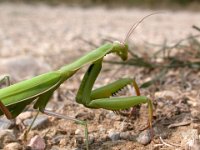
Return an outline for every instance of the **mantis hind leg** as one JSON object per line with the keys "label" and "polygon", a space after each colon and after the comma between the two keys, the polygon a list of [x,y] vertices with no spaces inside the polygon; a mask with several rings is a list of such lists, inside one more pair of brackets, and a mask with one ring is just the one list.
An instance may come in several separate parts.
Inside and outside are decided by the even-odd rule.
{"label": "mantis hind leg", "polygon": [[131,84],[135,89],[137,96],[140,96],[140,91],[138,86],[134,79],[127,78],[121,79],[118,80],[105,86],[104,86],[92,91],[92,89],[97,77],[99,74],[101,70],[102,64],[102,60],[104,59],[101,59],[94,62],[94,63],[90,65],[88,69],[83,78],[77,94],[76,97],[76,101],[81,104],[85,105],[86,107],[90,107],[89,103],[96,99],[100,98],[100,99],[104,98],[108,98],[122,89],[129,84]]}
{"label": "mantis hind leg", "polygon": [[[51,97],[53,93],[54,89],[48,92],[43,95],[40,96],[37,100],[34,106],[35,109],[38,109],[38,112],[40,111],[45,114],[49,116],[57,117],[58,118],[67,120],[71,120],[78,124],[83,125],[84,127],[86,143],[86,148],[87,150],[89,149],[88,134],[88,130],[87,123],[84,121],[80,120],[70,117],[69,117],[65,115],[59,114],[52,111],[46,110],[45,107],[47,102],[48,102]],[[26,131],[28,132],[31,128],[35,120],[38,115],[39,114],[37,113],[33,121],[29,127],[30,128]],[[27,134],[26,132],[25,134]]]}
{"label": "mantis hind leg", "polygon": [[[1,99],[0,101],[0,109],[5,115],[8,119],[12,119],[13,117],[11,113],[7,107],[1,102]],[[0,83],[5,82],[7,87],[8,86],[10,85],[10,76],[9,75],[5,75],[5,76],[0,77]]]}

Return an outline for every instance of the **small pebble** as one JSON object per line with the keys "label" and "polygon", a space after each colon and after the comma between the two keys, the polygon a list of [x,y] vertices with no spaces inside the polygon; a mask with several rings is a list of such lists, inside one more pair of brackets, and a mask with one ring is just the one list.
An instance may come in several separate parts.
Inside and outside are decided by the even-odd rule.
{"label": "small pebble", "polygon": [[158,98],[165,98],[176,99],[180,96],[179,95],[178,93],[173,91],[166,90],[164,91],[160,91],[155,93],[155,97]]}
{"label": "small pebble", "polygon": [[197,140],[199,140],[199,136],[198,131],[197,129],[188,129],[188,130],[181,132],[182,139],[181,143],[182,147],[189,147],[191,149],[192,147],[196,147],[197,143],[198,143]]}
{"label": "small pebble", "polygon": [[74,148],[71,150],[83,150],[80,148]]}
{"label": "small pebble", "polygon": [[76,136],[75,138],[76,140],[75,141],[77,145],[85,143],[84,142],[83,137],[79,136]]}
{"label": "small pebble", "polygon": [[59,147],[60,146],[53,145],[50,150],[66,150]]}
{"label": "small pebble", "polygon": [[0,130],[7,129],[8,129],[15,123],[5,118],[0,118]]}
{"label": "small pebble", "polygon": [[116,115],[113,111],[109,111],[106,115],[106,118],[113,119],[115,119]]}
{"label": "small pebble", "polygon": [[187,148],[187,149],[196,150],[200,150],[200,140],[199,139],[195,139],[197,140],[194,140],[194,142],[192,146],[188,147]]}
{"label": "small pebble", "polygon": [[12,143],[10,143],[5,146],[4,149],[5,150],[22,150],[23,149],[21,144],[20,144],[16,142]]}
{"label": "small pebble", "polygon": [[133,125],[129,123],[123,122],[121,123],[120,124],[120,131],[123,132],[133,130]]}
{"label": "small pebble", "polygon": [[[38,116],[34,123],[32,127],[32,129],[39,129],[45,126],[46,122],[47,124],[48,122],[49,121],[47,116],[45,115],[41,115],[39,116]],[[28,119],[24,121],[24,123],[26,126],[30,126],[34,118],[30,119]]]}
{"label": "small pebble", "polygon": [[32,112],[30,111],[26,111],[21,113],[17,116],[17,119],[24,120],[29,118],[32,117]]}
{"label": "small pebble", "polygon": [[106,131],[107,130],[103,127],[105,126],[100,125],[99,124],[98,129],[100,133],[105,133]]}
{"label": "small pebble", "polygon": [[76,113],[75,117],[80,119],[83,120],[92,120],[95,116],[95,114],[94,113],[89,111],[90,112],[82,112],[82,110]]}
{"label": "small pebble", "polygon": [[67,142],[67,139],[65,138],[61,139],[60,138],[59,145],[64,146],[66,146]]}
{"label": "small pebble", "polygon": [[140,133],[138,137],[136,138],[137,142],[143,145],[148,145],[146,144],[150,143],[151,139],[150,131],[148,130],[144,130],[144,131]]}
{"label": "small pebble", "polygon": [[108,132],[108,136],[112,141],[116,141],[120,139],[120,133],[118,132],[112,131],[114,130],[109,130]]}
{"label": "small pebble", "polygon": [[[89,145],[93,143],[94,143],[95,139],[96,138],[92,135],[90,135],[89,138]],[[86,140],[86,139],[85,138],[85,140]]]}
{"label": "small pebble", "polygon": [[[198,109],[192,109],[191,111],[191,115],[193,118],[200,119],[200,113]],[[197,106],[197,108],[198,108],[198,107]]]}
{"label": "small pebble", "polygon": [[13,131],[14,130],[10,130],[6,129],[5,130],[1,130],[0,133],[0,148],[3,148],[7,143],[14,142],[16,141],[16,137]]}
{"label": "small pebble", "polygon": [[153,128],[154,132],[154,136],[163,137],[161,138],[165,139],[169,136],[169,132],[170,133],[168,128],[167,128],[162,125],[158,125]]}
{"label": "small pebble", "polygon": [[106,115],[106,118],[111,119],[116,121],[120,121],[121,120],[121,116],[117,115],[115,115],[117,114],[112,111],[111,111],[107,113],[109,114]]}
{"label": "small pebble", "polygon": [[60,141],[60,140],[64,138],[64,135],[58,135],[54,137],[53,137],[51,141],[53,145],[54,144],[58,144]]}
{"label": "small pebble", "polygon": [[121,132],[120,135],[120,139],[127,140],[129,140],[131,136],[130,132]]}
{"label": "small pebble", "polygon": [[80,129],[76,129],[75,131],[75,135],[81,135],[82,131]]}
{"label": "small pebble", "polygon": [[37,135],[33,137],[28,145],[30,147],[32,148],[30,149],[37,150],[44,150],[46,146],[44,139],[42,138],[38,135]]}
{"label": "small pebble", "polygon": [[28,111],[26,111],[21,113],[17,116],[16,120],[16,124],[19,124],[23,121],[27,119],[32,117],[32,112]]}
{"label": "small pebble", "polygon": [[50,150],[59,150],[59,147],[57,146],[52,146]]}

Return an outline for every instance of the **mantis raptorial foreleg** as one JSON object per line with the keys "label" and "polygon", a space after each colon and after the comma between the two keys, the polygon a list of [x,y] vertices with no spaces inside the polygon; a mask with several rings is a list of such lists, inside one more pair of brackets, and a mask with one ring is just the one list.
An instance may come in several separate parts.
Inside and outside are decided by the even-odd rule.
{"label": "mantis raptorial foreleg", "polygon": [[[50,116],[54,116],[54,117],[66,120],[70,120],[75,122],[77,124],[83,125],[84,127],[85,136],[86,142],[85,142],[87,150],[89,149],[89,145],[88,142],[89,144],[88,136],[88,132],[87,123],[84,121],[76,119],[72,117],[66,116],[58,113],[52,112],[54,111],[47,110],[44,108],[45,109],[41,108],[43,109],[38,110],[45,114]],[[51,96],[52,92],[49,92],[45,94],[41,97],[39,98],[44,101],[46,100],[44,99],[49,99],[52,95]],[[28,130],[26,131],[29,132],[29,131],[31,128],[38,114],[38,112],[34,119],[31,125],[30,125]],[[25,133],[25,137],[27,134],[27,133]],[[45,105],[47,104],[41,103]]]}
{"label": "mantis raptorial foreleg", "polygon": [[143,103],[147,103],[148,104],[149,114],[149,126],[152,127],[152,119],[153,113],[152,115],[153,109],[151,100],[144,96],[140,96],[120,97],[113,97],[109,98],[115,93],[129,84],[132,84],[135,88],[137,94],[140,95],[140,92],[138,87],[134,79],[127,78],[121,79],[118,80],[105,86],[99,88],[95,90],[91,90],[97,77],[101,70],[102,63],[102,59],[100,59],[90,66],[84,76],[77,94],[76,101],[90,108],[103,108],[109,110],[117,111],[129,108],[136,105]]}

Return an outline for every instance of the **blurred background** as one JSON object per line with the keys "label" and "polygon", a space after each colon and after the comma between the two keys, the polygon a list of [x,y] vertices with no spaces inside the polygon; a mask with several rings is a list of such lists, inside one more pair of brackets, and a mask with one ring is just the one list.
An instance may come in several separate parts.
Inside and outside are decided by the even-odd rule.
{"label": "blurred background", "polygon": [[64,4],[67,5],[76,5],[85,7],[89,7],[93,6],[102,5],[109,7],[132,7],[159,8],[165,8],[176,9],[180,8],[184,9],[186,8],[190,8],[194,10],[199,10],[199,0],[167,0],[159,1],[159,2],[156,0],[2,0],[0,1],[6,2],[8,1],[13,2],[17,2],[36,3],[44,3],[52,5]]}

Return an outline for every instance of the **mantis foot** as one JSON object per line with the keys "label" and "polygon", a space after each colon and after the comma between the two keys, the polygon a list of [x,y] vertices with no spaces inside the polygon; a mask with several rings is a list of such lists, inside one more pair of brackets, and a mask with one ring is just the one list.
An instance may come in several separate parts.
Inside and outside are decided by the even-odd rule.
{"label": "mantis foot", "polygon": [[140,106],[141,105],[136,105],[136,106],[129,108],[131,109],[126,110],[114,111],[116,114],[124,116],[131,118],[137,119],[139,117],[140,113],[139,114]]}

